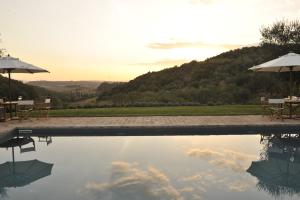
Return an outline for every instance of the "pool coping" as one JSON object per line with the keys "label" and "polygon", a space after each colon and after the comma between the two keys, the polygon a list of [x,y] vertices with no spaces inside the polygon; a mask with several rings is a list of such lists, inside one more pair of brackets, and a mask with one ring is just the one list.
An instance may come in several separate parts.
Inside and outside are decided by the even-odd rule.
{"label": "pool coping", "polygon": [[300,128],[300,124],[275,124],[273,125],[200,125],[178,126],[109,126],[64,126],[30,127],[17,127],[13,128],[0,136],[0,141],[5,139],[14,135],[29,136],[57,136],[55,137],[64,136],[172,136],[176,135],[180,136],[191,135],[253,135],[262,133],[267,134],[278,134],[287,133],[292,134],[299,133]]}
{"label": "pool coping", "polygon": [[264,133],[268,134],[279,133],[300,133],[300,121],[296,120],[270,120],[268,117],[247,115],[249,116],[223,116],[219,117],[213,116],[200,116],[196,117],[192,116],[179,116],[167,117],[163,116],[151,117],[137,117],[133,118],[119,117],[101,117],[87,118],[83,117],[71,118],[53,118],[53,117],[46,119],[29,119],[21,122],[15,121],[5,122],[0,128],[0,138],[7,137],[16,134],[42,136],[50,135],[55,136],[144,136],[167,135],[222,135],[239,134],[239,135]]}

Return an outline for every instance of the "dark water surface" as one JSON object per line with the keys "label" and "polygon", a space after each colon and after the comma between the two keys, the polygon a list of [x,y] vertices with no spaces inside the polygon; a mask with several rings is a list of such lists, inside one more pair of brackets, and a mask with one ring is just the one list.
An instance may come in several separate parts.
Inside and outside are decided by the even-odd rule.
{"label": "dark water surface", "polygon": [[300,185],[300,163],[298,138],[284,138],[277,136],[266,137],[262,141],[260,135],[242,136],[183,136],[107,137],[55,137],[41,138],[33,137],[35,148],[31,139],[2,143],[0,150],[0,199],[23,200],[32,200],[39,199],[48,200],[53,199],[80,200],[84,199],[123,200],[191,200],[196,199],[215,200],[220,199],[224,200],[241,199],[245,200],[262,199],[299,199]]}

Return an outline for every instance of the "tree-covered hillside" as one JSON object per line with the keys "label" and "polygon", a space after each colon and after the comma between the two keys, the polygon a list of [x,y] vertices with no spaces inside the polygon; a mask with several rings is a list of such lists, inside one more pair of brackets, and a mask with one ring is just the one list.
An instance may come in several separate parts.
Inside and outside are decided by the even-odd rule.
{"label": "tree-covered hillside", "polygon": [[[19,97],[17,96],[22,96],[24,100],[25,99],[35,99],[35,100],[44,98],[49,97],[52,99],[52,106],[56,108],[60,108],[66,106],[67,103],[69,99],[62,94],[48,90],[43,88],[22,83],[21,81],[12,80],[11,83],[12,99],[15,100]],[[0,75],[0,98],[4,98],[8,99],[8,79]]]}
{"label": "tree-covered hillside", "polygon": [[[226,52],[219,55],[200,62],[194,61],[184,64],[179,67],[168,68],[161,71],[144,74],[125,84],[120,85],[98,96],[98,101],[109,101],[115,105],[134,105],[177,104],[202,104],[206,105],[219,104],[242,104],[257,103],[260,96],[279,97],[283,97],[288,95],[288,74],[284,73],[255,73],[248,70],[248,68],[266,61],[273,59],[290,52],[300,53],[300,44],[289,44],[285,45],[265,44],[264,45],[255,47],[247,47]],[[300,78],[299,73],[295,73],[295,94],[299,94],[299,88]]]}

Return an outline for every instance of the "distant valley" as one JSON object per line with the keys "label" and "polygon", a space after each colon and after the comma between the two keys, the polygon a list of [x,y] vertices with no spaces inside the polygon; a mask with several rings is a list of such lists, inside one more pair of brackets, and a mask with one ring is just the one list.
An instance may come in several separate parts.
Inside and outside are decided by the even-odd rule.
{"label": "distant valley", "polygon": [[95,92],[97,88],[103,81],[31,81],[26,83],[29,84],[29,85],[42,87],[49,90],[59,92],[71,92],[80,91],[91,92]]}

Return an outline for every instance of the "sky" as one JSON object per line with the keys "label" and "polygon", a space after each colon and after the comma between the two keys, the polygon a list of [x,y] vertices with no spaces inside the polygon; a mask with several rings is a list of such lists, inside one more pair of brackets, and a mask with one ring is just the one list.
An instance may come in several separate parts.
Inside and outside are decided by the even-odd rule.
{"label": "sky", "polygon": [[257,45],[260,40],[260,28],[264,25],[269,25],[281,19],[293,20],[300,18],[300,0],[294,0],[83,0],[0,0],[0,27],[1,39],[0,48],[5,48],[7,53],[26,62],[48,69],[52,73],[40,74],[13,74],[13,78],[26,81],[31,80],[90,80],[113,81],[128,81],[142,74],[163,69],[194,60],[200,61],[223,52],[245,46]]}

